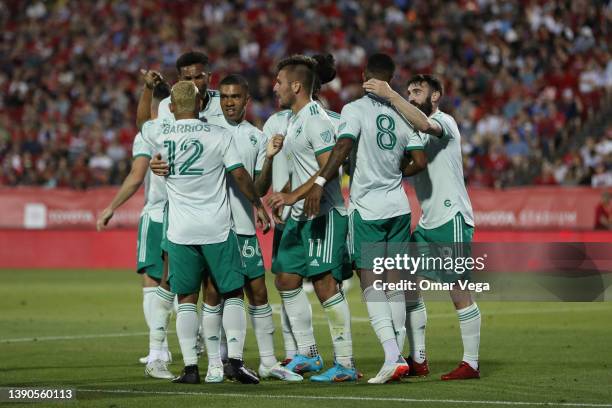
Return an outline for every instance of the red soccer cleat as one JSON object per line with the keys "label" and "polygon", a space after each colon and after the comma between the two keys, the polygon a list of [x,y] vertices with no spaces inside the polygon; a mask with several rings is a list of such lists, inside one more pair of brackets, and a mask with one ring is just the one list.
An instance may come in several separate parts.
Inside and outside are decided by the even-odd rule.
{"label": "red soccer cleat", "polygon": [[292,358],[287,358],[281,362],[281,365],[284,366],[288,365],[292,360]]}
{"label": "red soccer cleat", "polygon": [[417,363],[413,360],[410,355],[407,360],[410,367],[409,371],[405,377],[425,377],[430,373],[428,365],[427,360],[425,360],[421,363]]}
{"label": "red soccer cleat", "polygon": [[441,376],[441,380],[445,381],[450,380],[478,379],[480,378],[480,374],[478,370],[473,369],[469,364],[464,361],[462,361],[457,368],[450,372]]}

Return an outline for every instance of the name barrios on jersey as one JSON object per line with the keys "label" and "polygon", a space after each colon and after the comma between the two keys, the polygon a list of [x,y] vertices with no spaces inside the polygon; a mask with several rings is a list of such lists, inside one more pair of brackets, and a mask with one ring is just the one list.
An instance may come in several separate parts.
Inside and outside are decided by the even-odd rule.
{"label": "name barrios on jersey", "polygon": [[204,131],[209,132],[211,128],[208,124],[203,123],[193,124],[180,124],[164,123],[162,126],[162,133],[165,135],[171,133],[184,133],[199,132]]}

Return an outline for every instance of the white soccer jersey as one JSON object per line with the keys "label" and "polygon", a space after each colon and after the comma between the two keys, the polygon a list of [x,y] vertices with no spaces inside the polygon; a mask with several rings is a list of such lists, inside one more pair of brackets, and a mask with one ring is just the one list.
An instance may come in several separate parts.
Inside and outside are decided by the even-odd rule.
{"label": "white soccer jersey", "polygon": [[[264,134],[258,129],[246,120],[236,125],[226,121],[224,116],[219,116],[209,118],[208,122],[225,128],[233,134],[234,139],[241,161],[251,177],[262,170],[265,159],[266,149],[266,140]],[[242,235],[254,235],[256,231],[253,205],[244,195],[239,189],[234,180],[230,177],[228,181],[230,202],[230,206],[235,226],[236,233]]]}
{"label": "white soccer jersey", "polygon": [[[333,126],[328,116],[318,103],[312,101],[304,106],[297,114],[291,117],[284,143],[291,173],[291,185],[293,191],[310,179],[320,168],[316,157],[320,154],[331,150],[335,144],[335,134]],[[336,178],[325,184],[321,205],[320,214],[325,214],[335,207],[341,214],[346,214],[344,203],[340,189],[340,179]],[[304,200],[300,200],[292,206],[291,217],[296,220],[305,220],[308,218],[303,213]]]}
{"label": "white soccer jersey", "polygon": [[367,95],[344,106],[341,114],[342,120],[339,131],[339,138],[351,137],[358,144],[355,167],[350,192],[349,213],[357,209],[364,220],[380,220],[410,213],[410,205],[402,185],[401,161],[408,150],[423,149],[423,144],[417,132],[403,120],[401,116],[389,105],[369,95]]}
{"label": "white soccer jersey", "polygon": [[[220,104],[220,96],[219,91],[207,89],[208,101],[206,107],[199,113],[199,117],[208,119],[214,116],[223,115]],[[168,118],[174,120],[174,116],[169,107],[171,99],[171,97],[168,97],[160,101],[158,109],[158,118],[163,119]]]}
{"label": "white soccer jersey", "polygon": [[226,240],[230,231],[233,227],[229,203],[226,180],[226,173],[242,165],[234,142],[232,133],[221,127],[194,118],[175,121],[164,120],[156,126],[147,122],[143,127],[142,132],[144,140],[152,140],[157,149],[162,152],[162,157],[169,165],[169,174],[166,178],[166,185],[168,196],[168,225],[167,238],[173,243],[186,245],[190,244],[197,245],[218,243]]}
{"label": "white soccer jersey", "polygon": [[465,185],[463,174],[463,167],[461,147],[461,137],[455,120],[447,114],[438,110],[430,117],[442,126],[443,134],[440,138],[425,133],[421,133],[425,147],[425,151],[428,159],[428,164],[426,169],[411,178],[422,209],[422,214],[418,225],[425,229],[431,229],[436,228],[452,220],[455,215],[460,211],[468,225],[474,226],[474,220],[472,206]]}
{"label": "white soccer jersey", "polygon": [[[145,203],[141,215],[148,214],[152,221],[159,223],[163,222],[163,212],[167,199],[165,180],[152,174],[148,169],[145,180]],[[132,155],[133,159],[142,155],[151,159],[155,153],[152,146],[144,140],[140,132],[136,136],[133,143]]]}

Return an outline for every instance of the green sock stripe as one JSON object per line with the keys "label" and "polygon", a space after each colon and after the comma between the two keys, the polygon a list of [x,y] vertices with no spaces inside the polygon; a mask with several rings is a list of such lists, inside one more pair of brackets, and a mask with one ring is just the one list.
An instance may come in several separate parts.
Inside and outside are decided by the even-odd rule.
{"label": "green sock stripe", "polygon": [[250,305],[248,306],[249,314],[254,315],[268,314],[272,313],[272,309],[270,305],[268,304],[264,304],[266,305],[256,306]]}
{"label": "green sock stripe", "polygon": [[224,306],[235,305],[239,306],[244,307],[244,301],[241,299],[235,298],[231,298],[226,300]]}
{"label": "green sock stripe", "polygon": [[214,306],[212,307],[204,303],[203,302],[201,310],[206,312],[208,313],[217,314],[221,314],[222,310],[221,304],[216,306]]}
{"label": "green sock stripe", "polygon": [[343,302],[345,299],[341,291],[339,293],[333,296],[327,300],[322,304],[323,308],[328,308],[336,305]]}
{"label": "green sock stripe", "polygon": [[291,299],[295,297],[301,293],[303,289],[301,287],[299,288],[294,290],[286,291],[279,291],[281,298],[285,300]]}
{"label": "green sock stripe", "polygon": [[461,320],[465,320],[470,319],[479,315],[480,315],[480,313],[479,309],[475,309],[458,315],[460,321]]}
{"label": "green sock stripe", "polygon": [[197,307],[195,304],[189,303],[185,303],[183,304],[179,304],[178,311],[177,313],[188,312],[196,312],[197,314]]}
{"label": "green sock stripe", "polygon": [[404,295],[403,291],[401,291],[395,290],[397,291],[388,292],[386,293],[387,299],[391,300],[392,298],[397,297],[404,297]]}
{"label": "green sock stripe", "polygon": [[160,287],[158,287],[156,291],[156,293],[159,297],[168,302],[173,302],[174,300],[174,294]]}
{"label": "green sock stripe", "polygon": [[419,303],[412,305],[407,305],[406,310],[408,312],[414,312],[422,310],[425,310],[425,305],[423,302],[419,302]]}

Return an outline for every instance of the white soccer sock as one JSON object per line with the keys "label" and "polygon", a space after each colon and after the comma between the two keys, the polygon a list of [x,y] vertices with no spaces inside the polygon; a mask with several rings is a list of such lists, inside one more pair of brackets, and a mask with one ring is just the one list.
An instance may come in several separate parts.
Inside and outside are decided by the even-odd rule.
{"label": "white soccer sock", "polygon": [[149,319],[150,324],[149,339],[149,362],[159,359],[166,359],[168,350],[167,345],[167,329],[175,295],[171,292],[166,290],[159,285],[150,300],[149,307]]}
{"label": "white soccer sock", "polygon": [[255,334],[258,346],[261,363],[266,367],[270,367],[277,363],[277,360],[274,353],[274,341],[273,337],[274,331],[274,324],[272,316],[272,310],[269,304],[268,303],[258,306],[249,305],[248,310],[251,321]]}
{"label": "white soccer sock", "polygon": [[222,320],[222,305],[212,306],[202,303],[202,315],[201,324],[203,333],[203,337],[205,341],[208,360],[208,364],[217,366],[222,364],[220,353],[220,343]]}
{"label": "white soccer sock", "polygon": [[156,287],[142,287],[143,297],[143,302],[142,304],[145,321],[149,329],[151,328],[150,319],[150,312],[151,306],[150,306],[152,298],[155,297]]}
{"label": "white soccer sock", "polygon": [[288,316],[292,331],[296,340],[299,354],[311,357],[319,355],[314,336],[312,321],[312,309],[305,292],[301,287],[297,289],[288,291],[279,291]]}
{"label": "white soccer sock", "polygon": [[409,340],[410,354],[413,360],[417,363],[423,363],[426,358],[426,350],[425,341],[427,317],[427,313],[425,304],[422,298],[419,298],[418,302],[406,304],[406,309],[407,319],[406,323],[407,329],[407,333]]}
{"label": "white soccer sock", "polygon": [[328,320],[336,362],[346,368],[353,369],[354,367],[352,347],[351,324],[349,306],[342,292],[341,291],[324,302],[322,305]]}
{"label": "white soccer sock", "polygon": [[398,290],[394,291],[388,292],[386,294],[391,311],[392,320],[398,347],[401,353],[403,349],[406,337],[406,317],[405,296],[403,291]]}
{"label": "white soccer sock", "polygon": [[222,324],[221,328],[220,347],[220,354],[221,358],[224,362],[228,360],[228,350],[226,333],[224,328]]}
{"label": "white soccer sock", "polygon": [[384,291],[375,290],[371,285],[364,290],[363,294],[366,304],[371,324],[380,342],[383,346],[385,354],[385,363],[395,363],[401,354],[398,347],[391,315],[391,309]]}
{"label": "white soccer sock", "polygon": [[297,353],[297,343],[292,331],[288,316],[287,315],[285,306],[283,301],[281,303],[281,326],[284,345],[286,359],[292,359]]}
{"label": "white soccer sock", "polygon": [[478,369],[479,349],[480,338],[481,316],[479,309],[476,303],[475,303],[465,308],[457,310],[464,350],[463,359],[468,364],[474,369]]}
{"label": "white soccer sock", "polygon": [[225,300],[223,310],[223,318],[222,320],[227,339],[228,358],[242,360],[244,344],[246,335],[246,318],[244,308],[244,301],[239,298],[230,298]]}
{"label": "white soccer sock", "polygon": [[179,305],[176,320],[176,327],[179,343],[185,366],[193,365],[197,365],[197,352],[196,348],[198,328],[198,317],[196,304],[190,303],[183,303]]}

